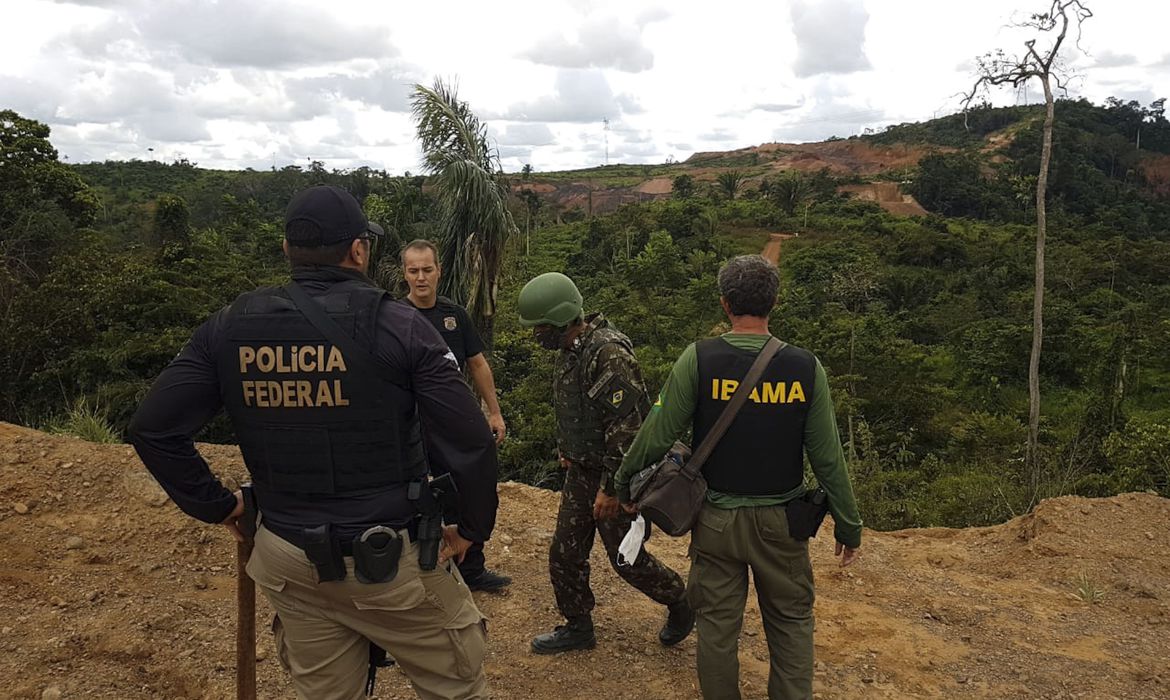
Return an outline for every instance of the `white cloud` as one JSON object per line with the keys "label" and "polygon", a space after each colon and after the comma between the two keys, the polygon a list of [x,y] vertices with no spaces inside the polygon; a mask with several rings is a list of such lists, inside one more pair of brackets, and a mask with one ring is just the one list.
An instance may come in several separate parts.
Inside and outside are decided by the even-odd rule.
{"label": "white cloud", "polygon": [[546,123],[516,123],[507,125],[502,133],[492,130],[498,144],[502,146],[543,146],[555,143],[555,137]]}
{"label": "white cloud", "polygon": [[340,13],[330,13],[321,6],[294,5],[276,0],[208,3],[200,0],[152,3],[136,24],[145,40],[151,44],[168,47],[178,55],[191,62],[222,66],[251,66],[269,68],[285,68],[358,58],[387,58],[397,54],[384,27],[339,19]]}
{"label": "white cloud", "polygon": [[861,0],[793,0],[790,8],[792,24],[798,50],[794,73],[801,78],[826,73],[846,73],[867,70],[871,67],[864,50],[865,31],[869,16]]}
{"label": "white cloud", "polygon": [[1091,57],[1093,67],[1106,68],[1131,66],[1138,63],[1138,59],[1133,54],[1125,53],[1118,53],[1107,49],[1102,51],[1094,53]]}
{"label": "white cloud", "polygon": [[324,104],[336,98],[353,100],[391,112],[406,112],[410,110],[410,95],[418,78],[396,68],[377,68],[369,73],[354,74],[334,73],[321,76],[291,79],[286,85],[286,89],[296,102],[304,102],[312,104]]}
{"label": "white cloud", "polygon": [[803,102],[793,103],[794,104],[778,103],[755,103],[750,109],[768,112],[779,113],[798,109],[803,106]]}
{"label": "white cloud", "polygon": [[[609,118],[610,161],[685,158],[688,152],[745,146],[774,139],[797,141],[852,134],[888,123],[926,119],[958,109],[956,94],[971,83],[970,58],[997,47],[1018,51],[1024,38],[1006,29],[1019,2],[987,0],[977,4],[876,2],[872,0],[795,0],[785,4],[749,0],[665,5],[661,0],[542,0],[508,12],[483,3],[460,5],[458,24],[449,5],[353,0],[175,0],[72,1],[24,0],[5,16],[5,41],[0,43],[0,106],[49,123],[54,145],[73,161],[111,158],[174,157],[179,153],[206,166],[272,168],[317,158],[336,168],[370,164],[397,172],[418,169],[419,159],[408,103],[411,82],[429,83],[437,76],[457,79],[462,97],[491,124],[508,168],[528,162],[541,171],[597,165],[605,158],[601,119]],[[1170,25],[1170,4],[1117,0],[1095,8],[1085,33],[1094,55],[1079,62],[1084,78],[1071,93],[1099,102],[1112,95],[1148,104],[1170,81],[1164,26]],[[1000,105],[1018,102],[1022,96],[1008,90],[992,96]]]}
{"label": "white cloud", "polygon": [[548,122],[599,122],[606,118],[615,119],[622,114],[634,114],[641,111],[633,97],[614,94],[603,72],[599,70],[583,70],[561,69],[557,73],[553,94],[512,105],[497,118],[515,121]]}
{"label": "white cloud", "polygon": [[647,24],[663,20],[669,16],[665,10],[651,8],[638,17],[633,24],[617,16],[591,16],[577,30],[575,39],[571,40],[560,34],[549,35],[537,41],[535,45],[523,52],[521,56],[536,63],[563,68],[611,68],[634,73],[651,69],[654,64],[654,55],[642,42],[642,31]]}
{"label": "white cloud", "polygon": [[727,128],[719,127],[707,132],[697,135],[698,140],[713,142],[728,142],[735,141],[738,137],[735,132]]}

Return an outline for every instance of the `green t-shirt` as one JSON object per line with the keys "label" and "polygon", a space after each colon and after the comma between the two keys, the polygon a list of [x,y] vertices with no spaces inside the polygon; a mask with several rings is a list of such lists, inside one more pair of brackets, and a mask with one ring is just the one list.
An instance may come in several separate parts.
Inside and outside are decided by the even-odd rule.
{"label": "green t-shirt", "polygon": [[[860,546],[862,524],[854,496],[837,428],[834,410],[824,369],[817,359],[812,400],[804,430],[804,449],[817,480],[826,492],[835,523],[835,539],[848,546]],[[690,428],[697,402],[698,368],[696,346],[691,343],[677,360],[665,385],[626,455],[614,479],[619,497],[624,502],[629,501],[629,482],[633,475],[661,458],[677,438]],[[805,488],[801,486],[787,493],[756,497],[735,495],[709,490],[706,498],[713,505],[722,509],[783,504],[803,494]],[[721,338],[736,348],[759,352],[770,335],[726,333]]]}

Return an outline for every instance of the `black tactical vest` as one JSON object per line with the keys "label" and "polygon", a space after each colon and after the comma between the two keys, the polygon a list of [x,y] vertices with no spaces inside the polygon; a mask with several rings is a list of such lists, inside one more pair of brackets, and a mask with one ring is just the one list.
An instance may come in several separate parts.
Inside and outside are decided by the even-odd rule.
{"label": "black tactical vest", "polygon": [[[803,481],[803,432],[812,397],[815,375],[815,356],[803,349],[785,344],[772,359],[760,380],[701,470],[710,488],[728,494],[754,496],[780,495],[797,487]],[[695,450],[712,427],[756,357],[756,352],[736,348],[721,338],[701,340],[696,344],[698,368],[697,404],[693,422],[694,437],[692,445]]]}
{"label": "black tactical vest", "polygon": [[[231,306],[226,323],[225,341],[219,359],[220,388],[225,407],[235,427],[243,457],[255,483],[266,489],[290,493],[343,495],[369,492],[424,477],[426,466],[413,396],[406,388],[407,377],[397,384],[364,369],[366,362],[347,357],[305,318],[282,288],[267,288],[243,294]],[[377,314],[385,292],[357,279],[334,284],[326,293],[313,299],[364,348],[374,353]]]}

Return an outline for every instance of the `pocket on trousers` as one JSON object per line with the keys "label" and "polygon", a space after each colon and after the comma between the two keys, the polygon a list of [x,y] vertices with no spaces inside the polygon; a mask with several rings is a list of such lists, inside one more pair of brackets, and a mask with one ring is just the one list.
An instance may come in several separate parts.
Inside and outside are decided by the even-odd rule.
{"label": "pocket on trousers", "polygon": [[265,564],[265,556],[259,552],[254,551],[250,557],[245,567],[246,573],[254,582],[271,596],[275,594],[280,598],[282,606],[290,609],[295,608],[287,596],[279,596],[287,586],[287,580],[270,571]]}
{"label": "pocket on trousers", "polygon": [[385,588],[372,593],[358,596],[353,596],[352,601],[357,610],[371,610],[395,612],[413,610],[427,604],[429,596],[426,588],[423,583],[417,576],[400,584]]}
{"label": "pocket on trousers", "polygon": [[705,609],[709,597],[704,592],[704,573],[706,563],[701,555],[693,554],[691,567],[687,578],[686,591],[686,600],[695,612]]}
{"label": "pocket on trousers", "polygon": [[795,541],[790,535],[785,508],[781,506],[770,506],[757,508],[757,523],[761,538],[765,540],[792,545]]}
{"label": "pocket on trousers", "polygon": [[718,533],[722,533],[728,525],[733,515],[733,511],[719,508],[708,504],[704,504],[701,509],[697,521],[698,526],[704,527]]}
{"label": "pocket on trousers", "polygon": [[465,602],[451,619],[444,626],[451,644],[456,673],[459,678],[468,680],[477,676],[481,671],[486,648],[487,627],[485,619],[471,600]]}
{"label": "pocket on trousers", "polygon": [[279,663],[285,671],[291,673],[291,666],[289,661],[288,652],[285,636],[284,627],[279,615],[274,615],[271,628],[274,638],[274,645]]}

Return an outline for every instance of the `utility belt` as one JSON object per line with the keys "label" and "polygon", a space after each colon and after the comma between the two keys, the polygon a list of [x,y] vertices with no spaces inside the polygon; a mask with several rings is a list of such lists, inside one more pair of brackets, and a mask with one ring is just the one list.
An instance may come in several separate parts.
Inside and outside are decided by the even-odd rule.
{"label": "utility belt", "polygon": [[[444,506],[452,507],[455,487],[448,474],[428,482],[420,480],[408,484],[408,500],[413,504],[416,514],[404,525],[374,525],[352,537],[339,537],[332,522],[304,529],[266,526],[270,531],[301,549],[316,568],[319,582],[344,580],[348,574],[344,557],[353,557],[355,578],[362,583],[386,583],[396,576],[402,551],[408,540],[418,544],[418,562],[421,570],[430,571],[436,569],[442,536]],[[250,485],[244,489],[245,512],[243,520],[252,533],[261,513]]]}
{"label": "utility belt", "polygon": [[348,571],[344,557],[353,557],[353,575],[360,583],[383,583],[391,581],[396,576],[402,551],[407,544],[418,541],[418,524],[416,520],[401,527],[378,525],[366,529],[351,537],[339,537],[332,523],[304,529],[269,528],[273,533],[302,550],[316,568],[319,582],[345,580]]}

